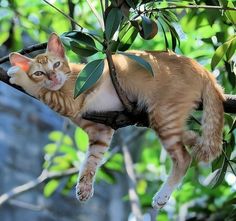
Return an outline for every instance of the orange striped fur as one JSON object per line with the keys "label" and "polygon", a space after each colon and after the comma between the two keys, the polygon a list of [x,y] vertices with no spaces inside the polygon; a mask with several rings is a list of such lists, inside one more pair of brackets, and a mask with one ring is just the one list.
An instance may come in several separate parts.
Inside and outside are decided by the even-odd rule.
{"label": "orange striped fur", "polygon": [[[154,72],[154,77],[134,61],[122,55],[114,55],[113,59],[117,71],[119,83],[131,101],[137,102],[140,107],[146,107],[150,118],[150,124],[161,140],[173,162],[172,170],[167,180],[153,199],[153,206],[158,209],[164,206],[172,193],[185,174],[191,162],[192,156],[199,160],[209,161],[220,155],[222,149],[221,145],[223,122],[223,104],[224,96],[222,90],[211,73],[207,71],[194,60],[168,52],[129,51],[132,53],[143,58],[151,64]],[[57,34],[51,34],[46,52],[31,59],[15,53],[10,54],[11,65],[23,67],[26,72],[20,70],[15,74],[11,75],[10,82],[22,86],[26,91],[39,99],[61,115],[68,117],[74,122],[88,132],[90,139],[90,145],[78,179],[77,192],[78,199],[83,201],[89,199],[93,193],[93,183],[96,172],[109,145],[114,131],[106,126],[82,119],[82,114],[91,111],[118,111],[123,109],[122,105],[110,80],[108,66],[106,61],[103,75],[95,85],[77,98],[73,100],[73,92],[78,74],[84,66],[83,64],[72,64],[67,61],[62,44]],[[190,113],[202,100],[204,108],[202,123],[203,132],[200,137],[192,131],[186,130],[186,121]],[[186,150],[185,146],[189,147],[190,153]]]}

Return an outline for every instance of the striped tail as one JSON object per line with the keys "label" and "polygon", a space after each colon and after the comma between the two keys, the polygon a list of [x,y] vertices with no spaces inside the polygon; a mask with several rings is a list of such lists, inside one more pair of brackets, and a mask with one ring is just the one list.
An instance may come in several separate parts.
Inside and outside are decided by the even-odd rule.
{"label": "striped tail", "polygon": [[220,155],[222,151],[222,132],[223,130],[224,118],[223,101],[225,100],[223,92],[219,85],[217,85],[216,80],[212,78],[209,73],[210,79],[206,83],[203,92],[203,106],[202,129],[202,136],[198,138],[196,143],[193,148],[193,155],[197,160],[202,161],[208,162],[214,159]]}

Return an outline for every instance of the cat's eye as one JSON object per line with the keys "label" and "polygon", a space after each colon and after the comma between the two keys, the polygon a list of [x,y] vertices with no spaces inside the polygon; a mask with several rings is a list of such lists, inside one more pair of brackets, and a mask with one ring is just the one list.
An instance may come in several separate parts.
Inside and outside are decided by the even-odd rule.
{"label": "cat's eye", "polygon": [[54,63],[53,67],[54,69],[60,66],[60,61],[59,61],[55,63]]}
{"label": "cat's eye", "polygon": [[37,71],[33,73],[35,76],[40,76],[44,75],[44,72],[40,71]]}

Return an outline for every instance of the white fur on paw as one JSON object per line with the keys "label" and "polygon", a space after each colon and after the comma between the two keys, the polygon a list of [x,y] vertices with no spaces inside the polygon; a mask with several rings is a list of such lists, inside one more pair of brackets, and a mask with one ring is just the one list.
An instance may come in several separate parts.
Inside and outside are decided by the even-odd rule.
{"label": "white fur on paw", "polygon": [[80,180],[76,187],[76,195],[78,200],[81,201],[86,201],[92,197],[94,192],[93,183],[93,179],[92,181],[91,176],[83,176]]}
{"label": "white fur on paw", "polygon": [[13,84],[17,84],[17,78],[15,77],[11,77],[9,80],[10,83]]}
{"label": "white fur on paw", "polygon": [[20,68],[16,66],[12,66],[14,67],[9,68],[7,72],[8,76],[11,77],[15,75],[16,73],[20,71]]}
{"label": "white fur on paw", "polygon": [[160,209],[164,207],[168,201],[170,197],[172,192],[171,188],[164,186],[163,186],[159,192],[157,192],[153,198],[152,204],[153,208],[158,209]]}

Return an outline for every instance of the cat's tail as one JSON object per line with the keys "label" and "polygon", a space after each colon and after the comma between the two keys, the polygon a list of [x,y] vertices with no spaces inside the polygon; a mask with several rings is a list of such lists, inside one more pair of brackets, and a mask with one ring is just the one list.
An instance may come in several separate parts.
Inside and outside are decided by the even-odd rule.
{"label": "cat's tail", "polygon": [[208,162],[214,159],[220,155],[222,151],[222,134],[224,121],[224,117],[223,102],[225,99],[223,91],[221,87],[217,84],[215,79],[211,75],[210,73],[207,73],[210,79],[207,80],[204,86],[202,97],[203,101],[203,106],[202,129],[202,136],[197,139],[197,144],[193,148],[193,155],[197,160],[202,161]]}

